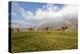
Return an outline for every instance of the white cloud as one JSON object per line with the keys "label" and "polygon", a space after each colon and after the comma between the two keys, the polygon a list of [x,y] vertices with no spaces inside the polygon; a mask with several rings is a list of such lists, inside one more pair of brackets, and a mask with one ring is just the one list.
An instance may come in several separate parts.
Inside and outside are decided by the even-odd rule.
{"label": "white cloud", "polygon": [[20,7],[20,9],[21,13],[24,18],[32,18],[33,17],[33,13],[31,11],[27,11]]}
{"label": "white cloud", "polygon": [[[49,6],[48,4],[47,7],[48,5],[47,10],[43,10],[43,8],[39,8],[34,12],[36,12],[35,15],[33,15],[34,13],[30,11],[25,11],[27,10],[22,9],[22,12],[21,12],[24,18],[32,18],[36,19],[34,18],[41,20],[39,19],[43,19],[47,17],[47,18],[50,17],[54,17],[52,18],[57,17],[63,17],[67,16],[68,17],[72,17],[72,18],[76,16],[78,11],[77,9],[78,9],[76,5],[65,5],[62,10],[58,11],[58,12],[54,10],[56,9],[60,9],[56,6],[53,7],[52,5]],[[44,7],[46,7],[45,5]]]}
{"label": "white cloud", "polygon": [[[39,8],[35,11],[35,14],[32,12],[28,10],[25,10],[24,8],[21,7],[18,7],[19,8],[19,10],[24,19],[26,20],[26,23],[33,23],[33,24],[43,24],[43,22],[45,22],[45,24],[48,24],[50,22],[50,24],[52,23],[53,24],[55,25],[55,23],[59,23],[59,26],[61,21],[63,21],[68,19],[77,19],[78,16],[77,16],[78,15],[78,8],[77,5],[64,5],[64,7],[62,9],[59,9],[58,6],[56,6],[54,4],[48,4],[49,5],[43,6],[43,8]],[[29,21],[31,21],[29,22]],[[51,22],[51,21],[53,21]],[[58,11],[57,10],[58,10]],[[51,19],[51,20],[50,20]],[[45,21],[46,21],[46,22]]]}
{"label": "white cloud", "polygon": [[58,13],[63,15],[62,16],[62,17],[71,18],[76,18],[76,17],[78,14],[78,7],[75,5],[67,5],[63,8],[65,9],[60,10],[62,11]]}

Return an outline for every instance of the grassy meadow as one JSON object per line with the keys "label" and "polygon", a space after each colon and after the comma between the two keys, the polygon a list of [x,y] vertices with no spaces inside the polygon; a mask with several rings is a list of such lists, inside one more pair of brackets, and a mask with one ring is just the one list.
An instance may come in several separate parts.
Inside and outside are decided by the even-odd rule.
{"label": "grassy meadow", "polygon": [[77,49],[78,47],[78,32],[74,31],[47,31],[49,32],[45,31],[20,31],[18,32],[12,32],[12,36],[11,34],[12,38],[12,50],[13,54],[15,52],[26,52],[37,51],[41,51],[56,50],[62,50],[73,49]]}

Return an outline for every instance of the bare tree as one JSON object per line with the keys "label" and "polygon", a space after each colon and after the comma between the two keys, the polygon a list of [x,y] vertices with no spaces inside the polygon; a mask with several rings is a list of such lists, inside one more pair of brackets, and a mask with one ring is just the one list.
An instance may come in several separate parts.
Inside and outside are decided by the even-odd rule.
{"label": "bare tree", "polygon": [[48,32],[46,33],[51,33],[47,30],[50,28],[46,27],[45,30]]}
{"label": "bare tree", "polygon": [[63,27],[62,28],[63,31],[67,29],[69,27],[65,26]]}
{"label": "bare tree", "polygon": [[48,30],[48,27],[46,27],[45,30]]}
{"label": "bare tree", "polygon": [[32,31],[32,28],[29,28],[29,31]]}
{"label": "bare tree", "polygon": [[20,31],[19,27],[18,29],[17,27],[17,32]]}

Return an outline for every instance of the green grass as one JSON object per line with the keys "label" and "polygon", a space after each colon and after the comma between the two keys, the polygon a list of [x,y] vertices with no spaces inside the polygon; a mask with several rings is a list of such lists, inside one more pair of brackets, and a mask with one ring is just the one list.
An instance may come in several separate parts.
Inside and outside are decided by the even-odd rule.
{"label": "green grass", "polygon": [[54,50],[58,50],[71,49],[77,49],[78,47],[78,34],[77,33],[79,32],[71,31],[50,31],[48,32],[44,31],[40,32],[34,31],[29,32],[31,31],[28,32],[28,31],[24,32],[12,32],[12,52],[24,52],[37,51],[41,51]]}

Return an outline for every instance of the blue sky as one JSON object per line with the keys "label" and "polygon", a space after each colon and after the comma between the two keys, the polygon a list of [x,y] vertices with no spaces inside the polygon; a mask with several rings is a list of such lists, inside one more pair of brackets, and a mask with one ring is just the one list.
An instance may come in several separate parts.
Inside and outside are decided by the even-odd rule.
{"label": "blue sky", "polygon": [[[38,24],[41,22],[47,17],[47,18],[53,18],[54,19],[60,18],[60,19],[63,18],[64,16],[67,16],[69,15],[72,14],[72,12],[73,12],[73,16],[75,14],[76,10],[75,11],[73,7],[74,5],[65,5],[65,4],[54,4],[54,3],[33,3],[33,2],[12,1],[12,4],[11,7],[12,7],[12,11],[11,11],[11,21],[14,27],[15,25],[24,26],[26,27],[27,26],[28,27],[28,26],[34,26]],[[71,10],[71,7],[72,7],[72,10]],[[70,11],[70,13],[68,11]],[[72,17],[71,15],[70,17]],[[65,14],[65,13],[67,13]],[[62,17],[60,18],[60,17]],[[72,12],[71,11],[72,11]],[[73,11],[74,11],[74,12]],[[53,21],[54,21],[54,20]]]}
{"label": "blue sky", "polygon": [[[22,20],[23,16],[21,14],[19,10],[19,7],[23,8],[24,10],[33,12],[35,16],[35,11],[39,8],[44,8],[42,7],[47,5],[47,3],[38,3],[26,2],[21,2],[17,1],[19,2],[15,1],[13,2],[12,3],[12,13],[14,13],[12,16],[12,20]],[[62,4],[55,4],[52,6],[56,6],[60,9],[61,9],[65,6]],[[46,10],[48,8],[43,9]]]}

